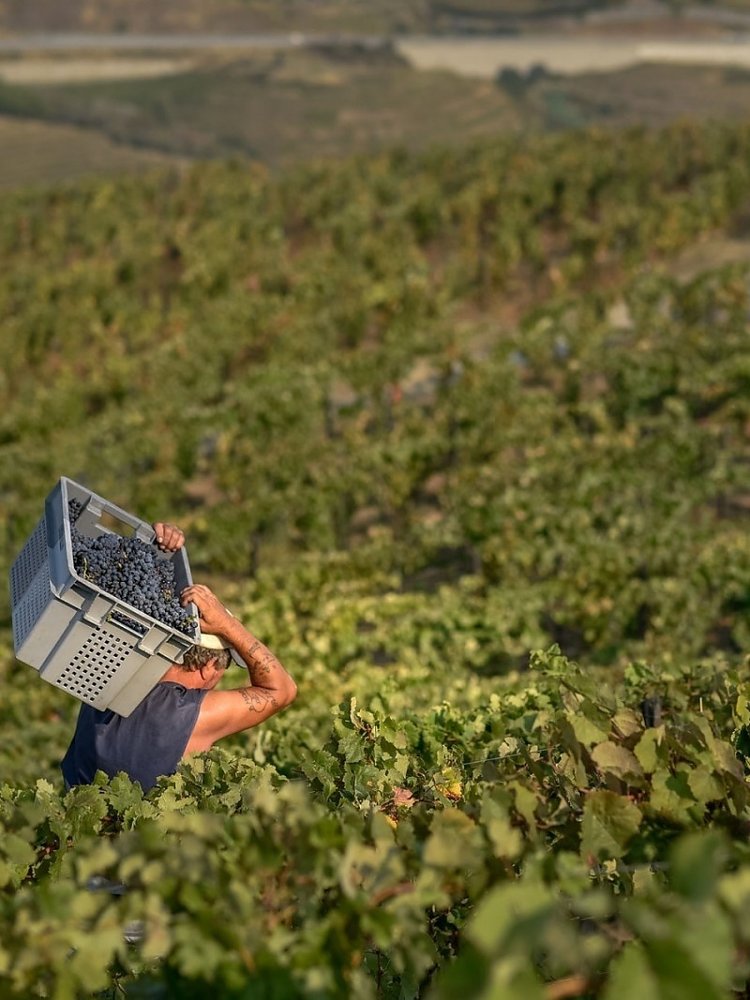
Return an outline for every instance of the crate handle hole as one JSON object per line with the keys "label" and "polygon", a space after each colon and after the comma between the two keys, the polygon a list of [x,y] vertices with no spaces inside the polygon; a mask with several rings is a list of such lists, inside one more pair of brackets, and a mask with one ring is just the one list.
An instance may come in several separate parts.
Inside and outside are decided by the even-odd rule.
{"label": "crate handle hole", "polygon": [[112,514],[104,510],[100,517],[100,526],[104,528],[112,531],[124,537],[133,537],[136,533],[136,529],[131,525]]}

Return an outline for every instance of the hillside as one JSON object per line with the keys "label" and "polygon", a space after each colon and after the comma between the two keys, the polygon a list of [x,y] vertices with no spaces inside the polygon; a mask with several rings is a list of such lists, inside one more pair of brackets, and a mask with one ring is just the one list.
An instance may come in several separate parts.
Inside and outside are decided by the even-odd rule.
{"label": "hillside", "polygon": [[[323,51],[260,54],[244,58],[216,58],[198,64],[193,70],[151,80],[123,80],[12,86],[0,83],[0,110],[10,116],[85,127],[128,150],[151,151],[194,159],[244,157],[278,167],[322,157],[374,151],[402,143],[416,150],[450,138],[456,145],[476,136],[518,126],[521,117],[504,91],[484,81],[463,80],[444,72],[415,72],[391,50],[369,55],[355,47],[340,53]],[[440,116],[429,113],[438,104]]]}
{"label": "hillside", "polygon": [[151,162],[235,158],[260,162],[275,170],[323,157],[342,157],[400,147],[413,152],[440,144],[458,147],[481,137],[538,134],[588,126],[612,128],[635,124],[658,128],[679,120],[744,121],[750,96],[750,73],[737,67],[647,65],[611,72],[586,72],[571,76],[506,69],[494,79],[471,78],[440,70],[416,70],[392,48],[351,45],[237,55],[214,53],[178,58],[53,57],[6,60],[0,68],[16,82],[0,82],[0,111],[6,156],[0,163],[0,187],[67,179],[89,174],[136,170]]}
{"label": "hillside", "polygon": [[23,32],[88,30],[93,31],[257,31],[290,30],[391,32],[449,30],[471,25],[484,30],[514,27],[522,17],[545,18],[558,13],[583,13],[612,5],[589,0],[580,0],[551,4],[537,0],[516,0],[511,4],[486,3],[481,0],[410,0],[400,3],[389,0],[381,0],[376,4],[363,4],[345,0],[325,0],[321,3],[308,0],[288,0],[283,4],[260,0],[212,0],[211,4],[200,2],[149,4],[139,0],[108,0],[93,7],[82,0],[43,1],[32,5],[3,0],[0,4],[0,29]]}
{"label": "hillside", "polygon": [[[367,4],[344,0],[286,0],[283,4],[267,0],[185,0],[179,4],[171,0],[156,5],[140,0],[103,0],[95,5],[79,0],[42,0],[29,4],[0,0],[0,31],[13,32],[240,32],[284,31],[394,33],[472,32],[483,33],[511,32],[551,27],[564,30],[591,20],[600,28],[610,23],[615,30],[646,24],[691,30],[741,26],[748,11],[747,0],[726,0],[720,5],[704,0],[688,5],[679,2],[633,3],[628,0],[481,0],[382,0]],[[688,19],[680,17],[687,9]]]}
{"label": "hillside", "polygon": [[[6,357],[1,436],[6,559],[34,522],[34,502],[62,472],[100,481],[100,492],[154,515],[167,506],[196,525],[195,555],[201,567],[244,577],[280,546],[290,553],[372,550],[389,570],[418,575],[443,548],[499,585],[526,569],[547,595],[535,615],[581,633],[576,645],[612,656],[625,642],[675,633],[645,595],[651,586],[639,558],[607,571],[612,517],[628,525],[648,494],[662,505],[665,473],[681,502],[661,508],[652,526],[669,537],[689,500],[691,543],[714,531],[715,511],[740,489],[743,465],[705,453],[714,437],[732,450],[742,445],[740,365],[735,375],[701,338],[701,308],[732,324],[742,313],[710,304],[742,277],[729,275],[684,288],[658,276],[658,263],[706,232],[741,219],[746,205],[745,128],[682,128],[661,135],[592,133],[580,150],[570,137],[501,142],[416,157],[403,152],[297,169],[277,181],[256,167],[214,165],[137,181],[116,181],[3,199],[2,249],[13,265],[2,277],[2,326]],[[602,433],[600,492],[615,449],[624,462],[631,434],[641,490],[610,485],[626,507],[592,511],[572,457]],[[581,510],[603,561],[597,601],[584,628],[580,616],[592,595],[566,611],[579,569],[570,549],[547,549],[562,543],[555,511],[563,497],[572,525]],[[660,435],[638,429],[651,419],[668,434],[687,434],[668,469],[661,469]],[[691,620],[690,650],[695,651],[726,619],[695,593],[707,621],[703,641]],[[625,314],[648,318],[609,329],[608,300],[625,296]],[[496,413],[483,414],[487,385],[503,385]],[[510,516],[516,534],[510,551],[499,541]],[[649,606],[648,628],[633,625],[642,602]],[[608,604],[617,593],[623,619],[615,626]],[[685,420],[671,428],[673,393]],[[648,363],[643,373],[629,366],[633,350]],[[694,331],[686,329],[683,312],[697,309]],[[21,451],[27,471],[21,483],[14,474]],[[559,453],[544,443],[554,426]],[[475,426],[480,417],[495,429],[489,436]],[[677,559],[682,531],[669,542]],[[683,346],[672,360],[670,337]],[[517,503],[534,516],[513,515]],[[658,321],[658,339],[645,332]]]}
{"label": "hillside", "polygon": [[[0,632],[3,742],[0,748],[0,993],[15,998],[190,997],[447,998],[629,998],[635,982],[645,995],[726,1000],[746,989],[750,721],[748,677],[750,458],[750,263],[750,127],[715,123],[617,132],[596,130],[319,161],[272,175],[258,164],[218,163],[0,195],[0,338],[0,509],[2,577],[41,515],[44,497],[63,473],[146,519],[171,518],[185,527],[192,568],[279,653],[299,684],[298,702],[270,723],[194,759],[147,797],[123,776],[64,794],[57,769],[78,705],[13,659],[8,603]],[[718,245],[735,248],[724,263],[713,259]]]}

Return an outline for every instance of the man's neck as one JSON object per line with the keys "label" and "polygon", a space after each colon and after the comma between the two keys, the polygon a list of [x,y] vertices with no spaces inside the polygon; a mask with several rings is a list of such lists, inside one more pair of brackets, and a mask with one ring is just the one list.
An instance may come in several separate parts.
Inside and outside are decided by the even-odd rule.
{"label": "man's neck", "polygon": [[190,671],[185,669],[173,663],[161,678],[160,682],[168,681],[180,684],[186,688],[195,689],[200,689],[204,687],[205,681],[200,670]]}

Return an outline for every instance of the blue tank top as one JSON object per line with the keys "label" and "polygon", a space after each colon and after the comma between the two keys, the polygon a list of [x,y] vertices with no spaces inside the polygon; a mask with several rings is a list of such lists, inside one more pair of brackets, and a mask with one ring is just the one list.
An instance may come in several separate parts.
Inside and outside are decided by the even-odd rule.
{"label": "blue tank top", "polygon": [[98,710],[86,704],[81,706],[73,739],[61,765],[63,776],[68,786],[90,783],[98,769],[112,777],[122,770],[146,792],[154,786],[158,777],[174,773],[182,757],[196,722],[206,690],[190,689],[174,682],[164,681],[158,683],[127,719],[110,710]]}

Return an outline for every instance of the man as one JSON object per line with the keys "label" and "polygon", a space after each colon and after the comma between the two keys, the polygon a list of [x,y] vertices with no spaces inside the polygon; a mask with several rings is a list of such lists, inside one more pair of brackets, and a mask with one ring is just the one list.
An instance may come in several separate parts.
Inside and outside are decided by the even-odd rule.
{"label": "man", "polygon": [[[174,773],[181,759],[191,753],[206,750],[225,737],[258,725],[290,704],[296,696],[296,684],[273,653],[234,617],[205,585],[192,585],[181,592],[181,604],[194,603],[198,609],[202,643],[186,651],[182,665],[172,664],[155,687],[127,719],[109,710],[101,711],[85,704],[80,707],[76,730],[61,767],[66,786],[90,783],[99,769],[111,777],[123,770],[146,791],[154,786],[159,776]],[[155,543],[164,551],[176,551],[184,545],[184,534],[177,526],[157,521]],[[214,690],[233,659],[247,668],[250,683],[234,690]]]}

